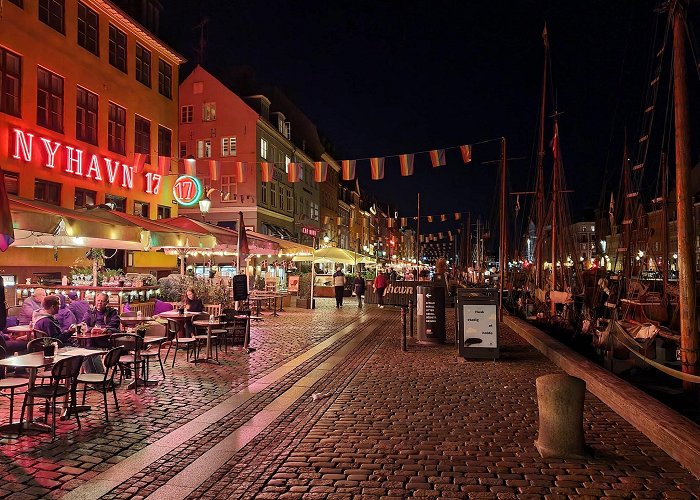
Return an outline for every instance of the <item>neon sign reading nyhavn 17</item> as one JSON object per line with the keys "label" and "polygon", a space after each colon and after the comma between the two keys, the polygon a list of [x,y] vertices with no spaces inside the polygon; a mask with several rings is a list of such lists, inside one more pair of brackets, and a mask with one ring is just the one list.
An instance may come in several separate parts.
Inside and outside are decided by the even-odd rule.
{"label": "neon sign reading nyhavn 17", "polygon": [[[65,152],[62,171],[76,176],[112,184],[119,182],[122,188],[133,189],[134,175],[134,167],[94,154],[85,154],[83,150],[59,143],[45,137],[37,136],[43,146],[43,153],[44,167],[51,169],[57,168],[57,155],[62,148]],[[14,135],[14,152],[11,156],[15,159],[31,163],[34,150],[34,134],[17,129],[13,129]],[[162,175],[154,173],[145,174],[144,192],[158,195],[162,181]],[[41,146],[37,146],[41,152]]]}

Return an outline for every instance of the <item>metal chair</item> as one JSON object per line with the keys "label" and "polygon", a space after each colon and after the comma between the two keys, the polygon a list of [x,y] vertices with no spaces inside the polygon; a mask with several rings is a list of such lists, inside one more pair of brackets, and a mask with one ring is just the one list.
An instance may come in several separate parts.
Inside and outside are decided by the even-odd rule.
{"label": "metal chair", "polygon": [[[77,383],[83,384],[82,406],[85,406],[86,393],[88,389],[96,391],[103,394],[105,418],[108,422],[108,411],[107,394],[111,391],[113,394],[116,410],[119,410],[114,379],[119,362],[124,350],[123,346],[117,346],[107,352],[104,359],[105,373],[80,373],[77,378]],[[95,355],[102,355],[100,353]]]}
{"label": "metal chair", "polygon": [[128,333],[113,333],[109,338],[112,348],[120,347],[124,348],[118,361],[118,365],[120,369],[120,385],[125,376],[125,372],[133,370],[134,384],[135,392],[138,391],[139,370],[142,370],[144,361],[141,355],[144,345],[143,338],[137,335]]}
{"label": "metal chair", "polygon": [[161,356],[161,352],[162,344],[167,340],[162,337],[149,341],[148,338],[144,338],[144,344],[147,348],[141,352],[141,355],[144,359],[144,377],[148,380],[150,363],[155,358],[159,363],[163,378],[165,378],[164,366],[162,357]]}
{"label": "metal chair", "polygon": [[[11,377],[6,377],[6,370],[4,366],[0,366],[0,395],[6,397],[10,400],[10,414],[9,412],[10,423],[13,423],[14,407],[15,390],[22,387],[28,386],[28,380],[23,378]],[[6,355],[6,352],[4,348],[0,346],[0,359],[4,359]],[[10,391],[8,395],[3,391],[8,390]]]}
{"label": "metal chair", "polygon": [[48,416],[49,408],[52,408],[52,441],[56,437],[55,433],[56,423],[56,405],[59,398],[69,395],[69,406],[66,418],[70,417],[71,412],[75,412],[76,419],[79,429],[81,426],[76,404],[76,386],[77,380],[84,357],[82,356],[72,356],[60,360],[55,363],[52,369],[51,383],[47,384],[41,384],[35,385],[26,391],[21,413],[18,435],[22,432],[22,424],[26,407],[30,405],[34,406],[44,404],[42,403],[28,403],[29,397],[42,399],[46,400],[45,409],[45,420],[48,421]]}
{"label": "metal chair", "polygon": [[171,340],[166,354],[165,361],[167,361],[170,351],[173,346],[175,347],[172,365],[174,367],[178,349],[186,349],[186,359],[189,360],[191,348],[196,355],[196,345],[198,340],[192,337],[186,337],[178,338],[179,326],[177,322],[169,318],[167,326],[167,337]]}
{"label": "metal chair", "polygon": [[[225,353],[227,350],[229,339],[232,346],[237,345],[244,345],[251,310],[239,311],[235,309],[224,309],[223,313],[225,317],[225,325],[226,333],[222,336]],[[242,315],[249,317],[247,318],[235,317]]]}

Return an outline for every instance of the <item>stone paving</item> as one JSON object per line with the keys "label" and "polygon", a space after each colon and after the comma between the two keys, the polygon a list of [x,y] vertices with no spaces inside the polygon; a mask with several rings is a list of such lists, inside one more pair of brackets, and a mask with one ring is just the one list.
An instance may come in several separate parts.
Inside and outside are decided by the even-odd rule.
{"label": "stone paving", "polygon": [[[180,360],[174,369],[166,368],[166,382],[138,393],[119,389],[120,408],[106,424],[98,394],[92,397],[96,407],[83,420],[82,431],[71,421],[59,424],[58,438],[53,444],[45,434],[0,438],[0,498],[58,498],[198,416],[346,326],[353,332],[309,358],[227,415],[223,420],[201,431],[103,496],[109,498],[163,498],[167,482],[241,426],[319,365],[326,363],[355,336],[366,335],[349,353],[263,430],[190,494],[189,498],[401,498],[416,496],[470,498],[535,498],[596,497],[695,498],[700,495],[700,482],[594,397],[586,395],[585,435],[596,456],[586,461],[540,459],[533,443],[537,433],[536,376],[560,371],[510,330],[502,328],[502,360],[466,362],[457,357],[455,345],[419,346],[410,343],[410,353],[400,352],[400,323],[397,310],[369,307],[362,313],[352,306],[337,310],[321,299],[315,312],[293,309],[254,328],[253,345],[259,349],[250,355],[237,351],[222,355],[222,366],[195,366]],[[0,421],[7,421],[7,404],[1,400]]]}

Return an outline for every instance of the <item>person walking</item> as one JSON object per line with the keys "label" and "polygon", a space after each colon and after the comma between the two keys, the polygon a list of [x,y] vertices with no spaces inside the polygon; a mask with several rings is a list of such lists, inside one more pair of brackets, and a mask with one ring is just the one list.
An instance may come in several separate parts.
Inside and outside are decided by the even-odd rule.
{"label": "person walking", "polygon": [[385,289],[387,285],[386,279],[384,275],[381,271],[377,271],[377,274],[374,281],[374,288],[377,295],[378,304],[380,308],[384,308],[384,304],[383,297]]}
{"label": "person walking", "polygon": [[334,275],[333,276],[333,281],[335,292],[336,304],[336,308],[342,308],[344,287],[346,282],[346,279],[341,267],[338,266]]}
{"label": "person walking", "polygon": [[360,271],[357,271],[354,282],[354,291],[357,297],[358,301],[358,308],[362,308],[362,299],[365,292],[365,280],[361,275]]}

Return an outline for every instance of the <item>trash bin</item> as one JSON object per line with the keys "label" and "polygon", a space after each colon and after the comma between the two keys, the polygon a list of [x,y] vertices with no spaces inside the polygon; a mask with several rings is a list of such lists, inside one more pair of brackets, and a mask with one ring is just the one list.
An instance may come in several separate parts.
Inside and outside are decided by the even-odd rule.
{"label": "trash bin", "polygon": [[445,287],[439,286],[417,286],[417,339],[419,342],[432,343],[444,343],[446,337],[445,318],[445,304],[446,292]]}
{"label": "trash bin", "polygon": [[457,328],[456,336],[459,347],[459,355],[465,358],[494,359],[499,358],[498,334],[499,329],[498,318],[498,290],[483,288],[458,289],[456,298]]}

